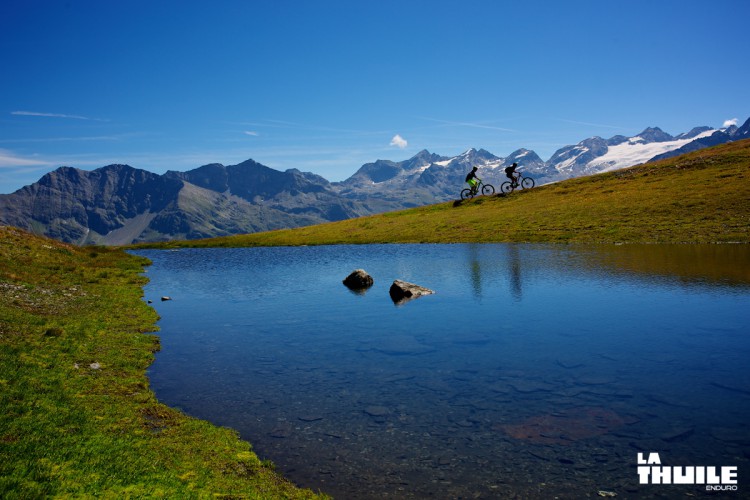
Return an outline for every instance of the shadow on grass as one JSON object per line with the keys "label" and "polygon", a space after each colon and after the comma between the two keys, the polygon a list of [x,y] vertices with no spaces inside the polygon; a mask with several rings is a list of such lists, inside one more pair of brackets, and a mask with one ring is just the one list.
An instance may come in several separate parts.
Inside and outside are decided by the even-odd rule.
{"label": "shadow on grass", "polygon": [[463,200],[464,199],[455,200],[452,205],[454,208],[461,206],[465,203],[473,201],[476,203],[482,203],[489,199],[503,197],[508,196],[504,193],[498,193],[491,195],[484,195],[475,197],[475,198]]}

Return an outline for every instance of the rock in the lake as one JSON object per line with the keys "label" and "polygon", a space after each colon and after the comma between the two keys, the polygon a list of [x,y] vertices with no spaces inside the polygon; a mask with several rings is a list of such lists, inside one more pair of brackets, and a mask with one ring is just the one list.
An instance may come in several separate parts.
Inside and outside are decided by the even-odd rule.
{"label": "rock in the lake", "polygon": [[278,427],[274,429],[268,434],[272,437],[281,439],[289,437],[291,434],[291,428],[287,427]]}
{"label": "rock in the lake", "polygon": [[355,290],[359,290],[363,289],[368,288],[373,285],[374,281],[372,277],[363,269],[356,269],[348,276],[342,282],[349,288]]}
{"label": "rock in the lake", "polygon": [[309,422],[313,422],[323,420],[324,417],[320,415],[314,414],[306,414],[298,417],[300,421]]}
{"label": "rock in the lake", "polygon": [[364,412],[370,416],[375,417],[384,417],[390,415],[390,410],[386,407],[378,405],[373,405],[365,408]]}
{"label": "rock in the lake", "polygon": [[690,427],[677,427],[669,430],[661,435],[661,439],[667,442],[673,442],[680,441],[685,439],[694,433],[694,428]]}
{"label": "rock in the lake", "polygon": [[423,295],[427,295],[435,293],[433,290],[411,283],[399,280],[395,280],[391,286],[389,292],[392,299],[395,303],[400,303]]}
{"label": "rock in the lake", "polygon": [[168,296],[162,296],[161,299],[161,301],[168,301],[172,300],[172,298]]}

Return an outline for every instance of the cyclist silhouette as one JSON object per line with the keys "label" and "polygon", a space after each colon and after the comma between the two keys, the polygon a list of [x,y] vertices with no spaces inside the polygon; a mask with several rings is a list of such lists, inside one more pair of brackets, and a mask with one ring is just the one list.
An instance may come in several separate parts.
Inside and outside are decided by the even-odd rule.
{"label": "cyclist silhouette", "polygon": [[505,171],[506,175],[511,181],[513,187],[517,187],[516,169],[518,165],[514,162],[511,166],[505,168]]}
{"label": "cyclist silhouette", "polygon": [[473,167],[471,172],[468,173],[464,181],[469,184],[472,191],[475,195],[477,190],[478,182],[482,180],[478,178],[476,174],[478,167]]}

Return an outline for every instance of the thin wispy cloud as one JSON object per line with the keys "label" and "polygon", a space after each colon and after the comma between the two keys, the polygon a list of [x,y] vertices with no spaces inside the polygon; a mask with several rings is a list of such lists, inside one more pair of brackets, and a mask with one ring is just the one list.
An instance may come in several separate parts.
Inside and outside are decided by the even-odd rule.
{"label": "thin wispy cloud", "polygon": [[557,121],[559,121],[572,124],[588,126],[606,128],[621,130],[625,128],[625,127],[611,125],[595,123],[580,121],[566,119],[556,118]]}
{"label": "thin wispy cloud", "polygon": [[501,131],[506,132],[517,132],[512,129],[486,124],[492,122],[472,122],[460,121],[446,120],[427,117],[420,117],[421,119],[439,123],[448,126],[453,126],[475,128],[493,130]]}
{"label": "thin wispy cloud", "polygon": [[255,131],[244,131],[243,133],[248,136],[256,137],[259,136],[259,133]]}
{"label": "thin wispy cloud", "polygon": [[397,134],[391,139],[390,144],[390,146],[394,146],[399,148],[401,149],[405,149],[408,145],[408,141],[398,134]]}
{"label": "thin wispy cloud", "polygon": [[10,167],[14,168],[21,167],[30,167],[45,166],[49,165],[49,162],[40,158],[28,157],[24,157],[17,154],[12,151],[4,149],[0,149],[0,168],[6,168]]}
{"label": "thin wispy cloud", "polygon": [[254,121],[226,122],[231,124],[257,128],[257,129],[270,128],[286,129],[299,131],[314,132],[341,133],[362,136],[378,135],[383,133],[384,131],[352,129],[334,127],[323,125],[299,123],[280,120],[256,120]]}
{"label": "thin wispy cloud", "polygon": [[74,119],[78,120],[101,121],[106,121],[101,119],[78,115],[55,113],[44,112],[26,111],[13,111],[9,114],[17,116],[44,117],[55,118]]}
{"label": "thin wispy cloud", "polygon": [[14,139],[6,139],[0,140],[0,143],[10,144],[31,143],[43,143],[66,142],[75,142],[82,141],[80,142],[93,141],[116,141],[121,140],[133,134],[123,134],[121,135],[91,136],[67,137],[30,138]]}

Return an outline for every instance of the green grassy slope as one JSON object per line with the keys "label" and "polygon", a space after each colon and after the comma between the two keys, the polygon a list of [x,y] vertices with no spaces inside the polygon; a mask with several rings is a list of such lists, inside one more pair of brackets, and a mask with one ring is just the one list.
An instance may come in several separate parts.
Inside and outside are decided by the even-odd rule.
{"label": "green grassy slope", "polygon": [[[239,246],[367,243],[484,242],[750,242],[750,139],[692,153],[679,157],[608,173],[565,181],[503,196],[480,197],[468,202],[445,203],[321,225],[231,237],[150,245],[156,247],[199,246]],[[456,186],[457,194],[462,186]]]}
{"label": "green grassy slope", "polygon": [[146,279],[141,274],[148,261],[110,248],[76,247],[33,236],[14,228],[0,227],[0,430],[0,497],[5,499],[59,497],[150,498],[313,498],[312,492],[297,489],[275,473],[253,453],[249,444],[240,440],[235,432],[186,416],[159,403],[150,390],[146,370],[160,344],[152,333],[157,314],[140,299]]}

